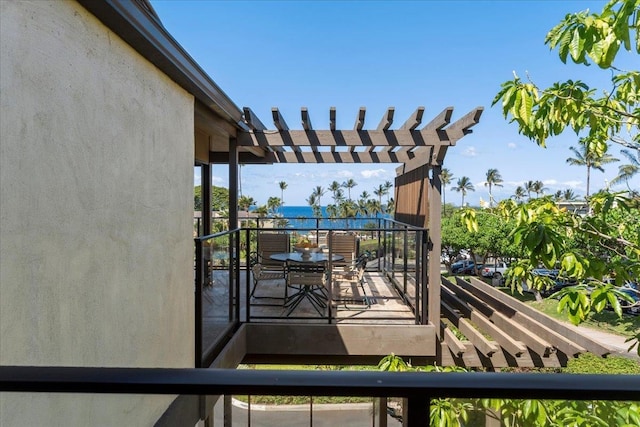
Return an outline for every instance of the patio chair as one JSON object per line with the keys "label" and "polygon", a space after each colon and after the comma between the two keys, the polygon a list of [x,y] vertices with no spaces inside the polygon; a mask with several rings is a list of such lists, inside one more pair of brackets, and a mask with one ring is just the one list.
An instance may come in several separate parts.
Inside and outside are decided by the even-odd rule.
{"label": "patio chair", "polygon": [[357,236],[352,233],[342,233],[332,232],[329,236],[329,250],[331,254],[341,255],[344,259],[333,263],[333,268],[344,269],[346,267],[350,268],[355,265],[357,250]]}
{"label": "patio chair", "polygon": [[[371,303],[365,289],[364,276],[367,263],[369,259],[369,254],[362,254],[357,258],[355,263],[351,268],[344,270],[340,270],[332,272],[332,281],[337,291],[333,293],[333,301],[338,302],[343,302],[348,309],[347,302],[360,300],[369,308]],[[345,294],[342,290],[345,284],[350,286],[351,295]],[[361,291],[361,295],[356,294]]]}
{"label": "patio chair", "polygon": [[327,306],[327,290],[326,288],[328,280],[326,265],[322,263],[316,263],[312,264],[301,262],[290,261],[286,263],[286,288],[290,287],[295,291],[289,295],[285,303],[287,310],[286,315],[289,316],[305,299],[309,301],[312,306],[320,315],[324,315],[324,310]]}
{"label": "patio chair", "polygon": [[267,295],[256,295],[256,291],[261,281],[285,279],[285,267],[283,262],[270,259],[271,255],[278,253],[286,253],[290,252],[290,241],[289,234],[285,233],[263,232],[258,232],[257,239],[257,252],[252,254],[251,265],[253,285],[250,296],[257,299],[268,299],[285,300],[287,297],[285,288],[283,296]]}

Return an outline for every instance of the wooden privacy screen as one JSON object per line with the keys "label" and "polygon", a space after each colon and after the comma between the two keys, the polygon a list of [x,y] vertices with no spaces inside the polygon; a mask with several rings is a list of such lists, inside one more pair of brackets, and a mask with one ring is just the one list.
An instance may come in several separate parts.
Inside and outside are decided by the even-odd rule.
{"label": "wooden privacy screen", "polygon": [[429,168],[427,164],[395,178],[396,198],[396,207],[395,220],[419,227],[428,228],[428,208]]}

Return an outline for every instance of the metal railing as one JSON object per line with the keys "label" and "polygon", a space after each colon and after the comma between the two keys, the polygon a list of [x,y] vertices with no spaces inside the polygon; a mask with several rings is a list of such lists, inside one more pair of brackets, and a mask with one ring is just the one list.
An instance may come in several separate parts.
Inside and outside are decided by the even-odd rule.
{"label": "metal railing", "polygon": [[[420,304],[426,291],[427,230],[383,218],[340,218],[332,220],[312,218],[315,226],[310,228],[301,228],[247,227],[195,238],[195,295],[196,367],[208,366],[217,352],[237,329],[240,323],[286,317],[292,321],[309,318],[303,316],[287,315],[283,310],[270,313],[266,309],[259,315],[251,308],[261,305],[250,298],[252,284],[250,275],[251,253],[257,251],[257,231],[283,232],[290,234],[291,248],[300,235],[313,235],[318,240],[323,233],[343,231],[354,232],[362,236],[359,252],[370,251],[377,262],[372,265],[389,279],[399,296],[413,312],[416,324],[427,324],[426,308]],[[348,221],[351,228],[321,228],[321,221]],[[389,320],[381,315],[368,318],[370,322]],[[329,309],[326,321],[332,323],[335,319]],[[263,218],[261,225],[273,225]]]}
{"label": "metal railing", "polygon": [[282,371],[260,370],[127,368],[40,367],[0,366],[0,392],[75,393],[85,393],[197,395],[201,396],[234,395],[350,396],[406,398],[407,405],[403,410],[407,426],[429,425],[430,399],[445,398],[564,399],[569,400],[640,401],[640,383],[634,375],[603,375],[492,373],[442,373],[355,371]]}

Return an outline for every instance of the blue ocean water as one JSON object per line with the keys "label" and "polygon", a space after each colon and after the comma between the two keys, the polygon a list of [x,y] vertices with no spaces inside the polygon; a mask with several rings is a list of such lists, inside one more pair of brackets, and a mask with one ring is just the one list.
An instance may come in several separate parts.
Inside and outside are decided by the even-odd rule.
{"label": "blue ocean water", "polygon": [[[278,213],[288,220],[288,228],[325,228],[329,229],[354,228],[364,228],[366,223],[376,222],[374,218],[358,216],[354,218],[344,219],[329,219],[327,214],[326,207],[322,207],[322,216],[324,217],[317,220],[313,217],[313,211],[311,206],[284,206],[279,209]],[[378,214],[378,218],[392,218],[387,214]]]}

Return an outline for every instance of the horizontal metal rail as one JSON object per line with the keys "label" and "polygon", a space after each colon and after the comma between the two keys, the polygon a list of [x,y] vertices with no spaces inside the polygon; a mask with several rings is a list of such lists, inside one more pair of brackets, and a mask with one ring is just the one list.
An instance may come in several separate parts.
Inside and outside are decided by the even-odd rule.
{"label": "horizontal metal rail", "polygon": [[525,373],[457,373],[310,371],[140,368],[39,367],[23,366],[0,366],[0,392],[92,393],[218,395],[250,394],[255,395],[348,396],[420,398],[426,396],[430,397],[546,399],[640,401],[640,383],[637,376],[627,375],[592,375]]}

